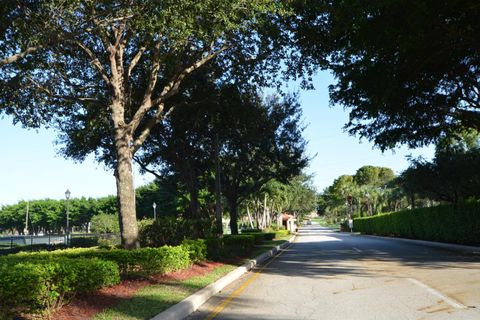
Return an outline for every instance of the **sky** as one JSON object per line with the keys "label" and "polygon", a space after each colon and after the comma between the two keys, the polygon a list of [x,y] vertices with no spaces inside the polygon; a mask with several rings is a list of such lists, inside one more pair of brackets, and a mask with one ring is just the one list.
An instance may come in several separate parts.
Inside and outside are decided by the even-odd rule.
{"label": "sky", "polygon": [[[76,163],[71,160],[65,159],[57,153],[59,146],[55,145],[56,132],[49,130],[29,130],[13,125],[9,117],[0,118],[0,205],[13,204],[22,200],[49,199],[63,199],[66,189],[70,190],[73,197],[101,197],[116,193],[115,179],[112,172],[90,158],[82,163]],[[388,167],[398,174],[408,167],[407,155],[422,156],[429,160],[433,155],[433,147],[410,150],[404,147],[383,153],[366,140],[362,141],[344,132],[342,127],[348,120],[348,113],[340,106],[330,107],[327,86],[335,81],[328,72],[321,72],[312,80],[316,90],[300,91],[297,84],[291,83],[286,86],[290,92],[299,91],[304,120],[307,127],[303,133],[308,142],[307,153],[312,159],[307,172],[313,175],[314,186],[320,191],[332,184],[335,178],[343,174],[354,174],[357,169],[364,165],[371,165]],[[135,176],[136,188],[153,180],[151,174],[141,175],[137,172]]]}

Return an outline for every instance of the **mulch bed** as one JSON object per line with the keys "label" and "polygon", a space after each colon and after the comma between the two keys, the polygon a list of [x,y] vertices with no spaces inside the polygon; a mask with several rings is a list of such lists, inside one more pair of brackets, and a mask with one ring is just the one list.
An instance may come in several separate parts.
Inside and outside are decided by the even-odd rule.
{"label": "mulch bed", "polygon": [[107,308],[112,307],[121,301],[132,298],[138,290],[148,285],[164,283],[175,281],[185,280],[195,276],[203,275],[212,271],[216,268],[223,265],[223,263],[207,261],[200,264],[196,264],[187,269],[174,272],[164,275],[155,275],[145,279],[123,280],[117,285],[111,287],[103,288],[93,293],[79,295],[73,299],[70,303],[64,306],[52,315],[52,319],[61,320],[83,320],[92,319],[98,313]]}

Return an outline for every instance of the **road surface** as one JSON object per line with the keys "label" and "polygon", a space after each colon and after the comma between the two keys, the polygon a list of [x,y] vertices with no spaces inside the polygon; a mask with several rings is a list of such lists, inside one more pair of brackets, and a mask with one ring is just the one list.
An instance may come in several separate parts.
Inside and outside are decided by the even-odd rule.
{"label": "road surface", "polygon": [[268,264],[245,275],[213,297],[187,319],[191,320],[208,319],[289,319],[356,319],[480,319],[480,256],[463,254],[387,239],[360,236],[334,232],[315,224],[302,228],[296,241]]}

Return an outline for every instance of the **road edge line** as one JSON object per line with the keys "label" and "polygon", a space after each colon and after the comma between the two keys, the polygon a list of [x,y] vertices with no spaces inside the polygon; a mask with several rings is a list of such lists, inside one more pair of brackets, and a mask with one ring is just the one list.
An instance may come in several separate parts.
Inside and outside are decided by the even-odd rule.
{"label": "road edge line", "polygon": [[228,285],[239,278],[245,273],[249,271],[257,265],[262,263],[275,255],[282,249],[292,244],[298,235],[294,234],[291,238],[284,243],[276,246],[270,250],[250,260],[241,266],[237,268],[218,280],[202,289],[194,293],[188,297],[153,317],[151,320],[176,320],[183,319],[195,311],[211,297],[220,291]]}
{"label": "road edge line", "polygon": [[420,287],[425,290],[429,293],[441,299],[451,306],[457,309],[468,309],[468,307],[454,300],[443,294],[437,290],[414,278],[405,278],[409,281]]}

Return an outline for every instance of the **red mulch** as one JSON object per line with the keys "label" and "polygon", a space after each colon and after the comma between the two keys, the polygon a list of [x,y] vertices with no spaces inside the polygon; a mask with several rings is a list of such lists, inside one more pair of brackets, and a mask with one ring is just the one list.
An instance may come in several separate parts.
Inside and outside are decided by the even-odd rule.
{"label": "red mulch", "polygon": [[83,320],[92,319],[98,313],[107,308],[115,306],[119,302],[130,298],[140,289],[148,285],[183,280],[196,276],[205,274],[224,264],[222,263],[207,261],[197,265],[197,264],[187,269],[174,272],[164,275],[156,275],[152,276],[147,279],[123,280],[120,284],[111,287],[103,288],[93,293],[79,295],[68,304],[64,306],[53,314],[52,319],[61,320]]}

